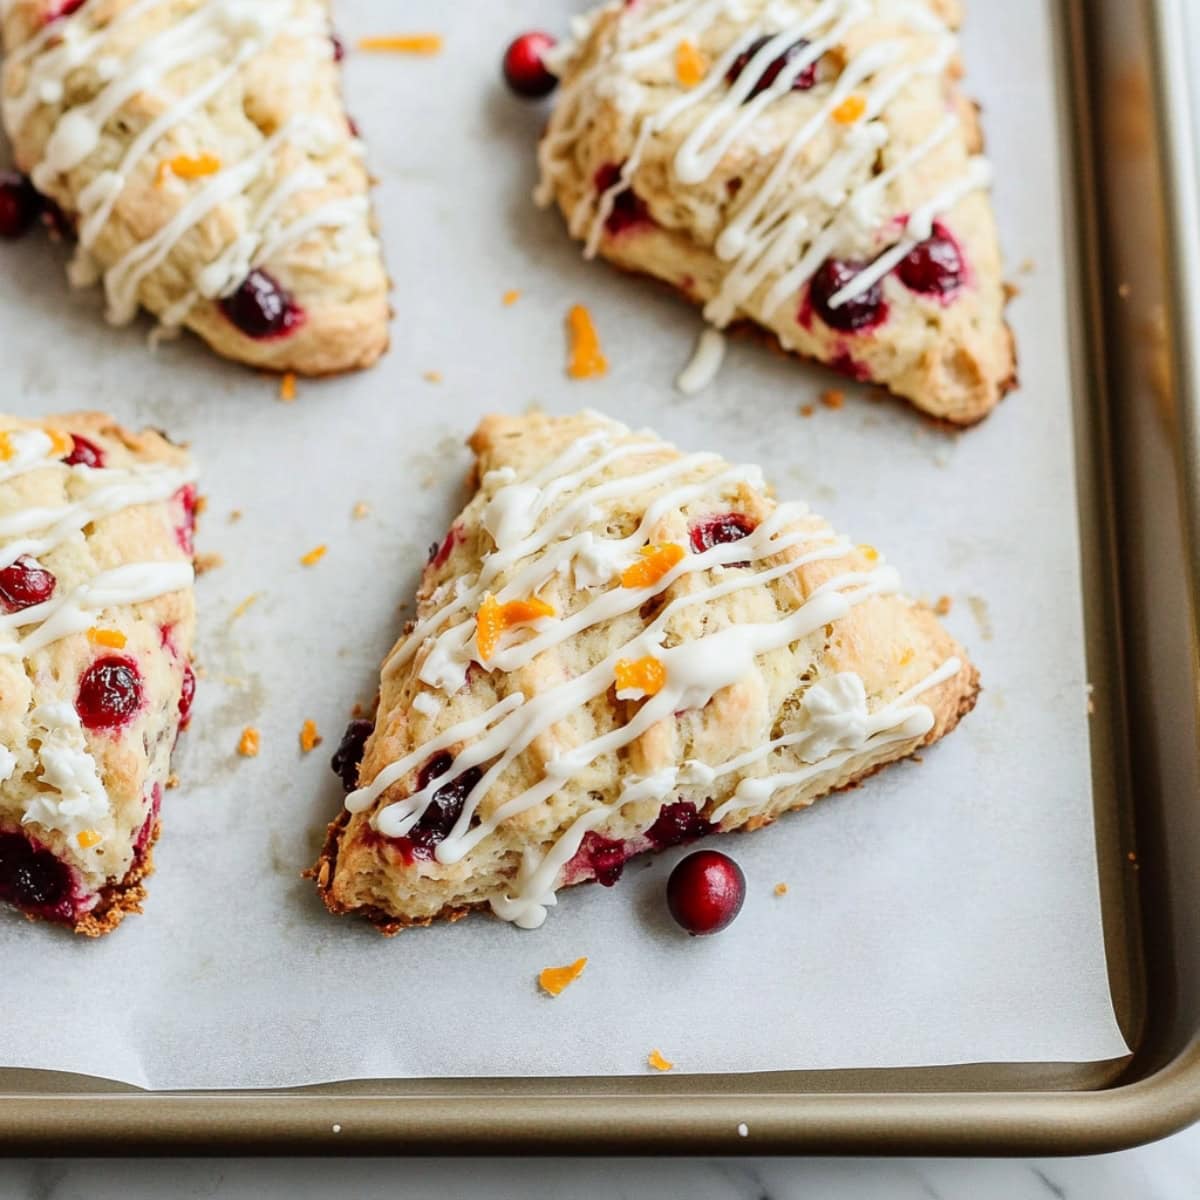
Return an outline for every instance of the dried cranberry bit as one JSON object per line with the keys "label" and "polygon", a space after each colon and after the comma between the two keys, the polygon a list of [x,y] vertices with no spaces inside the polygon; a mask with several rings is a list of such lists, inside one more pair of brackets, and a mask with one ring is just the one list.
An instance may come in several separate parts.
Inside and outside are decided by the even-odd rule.
{"label": "dried cranberry bit", "polygon": [[133,660],[126,657],[109,656],[96,661],[86,670],[81,678],[76,700],[76,709],[84,726],[92,730],[113,730],[128,722],[143,705],[143,689],[139,671]]}
{"label": "dried cranberry bit", "polygon": [[341,780],[346,794],[354,791],[357,786],[359,766],[363,757],[366,743],[373,730],[373,722],[356,718],[348,724],[341,741],[331,760],[331,768]]}
{"label": "dried cranberry bit", "polygon": [[694,553],[701,554],[717,545],[736,542],[750,535],[757,526],[757,522],[745,514],[731,512],[711,517],[693,526],[690,531],[690,540]]}
{"label": "dried cranberry bit", "polygon": [[98,469],[103,468],[105,461],[105,456],[103,450],[93,442],[77,434],[72,434],[73,444],[72,451],[61,460],[65,464],[71,466],[81,465],[89,468]]}
{"label": "dried cranberry bit", "polygon": [[0,175],[0,238],[15,239],[23,235],[36,221],[41,205],[40,198],[27,178],[15,172],[3,171]]}
{"label": "dried cranberry bit", "polygon": [[334,62],[339,63],[344,60],[346,53],[345,43],[337,33],[330,32],[330,40],[332,44],[332,52]]}
{"label": "dried cranberry bit", "polygon": [[739,866],[725,854],[714,850],[701,850],[689,855],[678,863],[670,875],[667,887],[667,903],[672,916],[681,927],[694,936],[712,934],[726,928],[739,914],[745,898],[745,877]]}
{"label": "dried cranberry bit", "polygon": [[853,261],[831,258],[825,260],[811,279],[808,294],[815,312],[827,327],[843,332],[862,332],[878,325],[887,318],[887,305],[883,297],[881,282],[877,281],[845,300],[836,309],[830,305],[831,298],[857,276],[867,264]]}
{"label": "dried cranberry bit", "polygon": [[[606,232],[614,236],[636,227],[654,223],[645,204],[630,187],[626,187],[612,197],[612,207],[603,224]],[[594,185],[598,194],[602,194],[618,183],[623,164],[607,163],[596,171],[594,178]]]}
{"label": "dried cranberry bit", "polygon": [[510,89],[518,96],[529,99],[542,98],[554,90],[559,80],[545,66],[545,54],[556,45],[556,39],[551,35],[541,31],[532,31],[519,36],[510,43],[504,54],[502,68],[505,81]]}
{"label": "dried cranberry bit", "polygon": [[[799,39],[769,63],[742,102],[745,103],[772,86],[786,65],[809,45],[807,39]],[[758,52],[772,39],[768,36],[761,36],[737,56],[726,75],[726,81],[730,86],[734,84]],[[794,80],[790,90],[803,91],[811,89],[816,81],[817,62],[814,61],[804,68]]]}
{"label": "dried cranberry bit", "polygon": [[4,832],[0,836],[0,899],[36,914],[67,919],[71,916],[72,879],[69,868],[48,850],[38,847],[21,834]]}
{"label": "dried cranberry bit", "polygon": [[714,826],[702,817],[699,811],[690,803],[681,800],[663,807],[655,821],[646,831],[645,836],[656,849],[664,849],[690,842],[706,836],[713,831]]}
{"label": "dried cranberry bit", "polygon": [[194,670],[190,664],[185,664],[181,684],[181,692],[178,707],[180,716],[179,721],[179,730],[185,730],[189,727],[196,686],[196,680]]}
{"label": "dried cranberry bit", "polygon": [[294,331],[303,321],[303,314],[290,294],[267,272],[257,268],[252,270],[237,290],[219,302],[219,307],[230,322],[249,337],[260,340],[285,336]]}
{"label": "dried cranberry bit", "polygon": [[56,577],[29,557],[23,556],[0,571],[0,602],[8,613],[19,612],[49,600],[56,589]]}
{"label": "dried cranberry bit", "polygon": [[896,272],[902,283],[911,290],[920,294],[947,297],[959,289],[965,281],[967,271],[959,245],[943,224],[935,221],[931,236],[920,243],[897,265]]}

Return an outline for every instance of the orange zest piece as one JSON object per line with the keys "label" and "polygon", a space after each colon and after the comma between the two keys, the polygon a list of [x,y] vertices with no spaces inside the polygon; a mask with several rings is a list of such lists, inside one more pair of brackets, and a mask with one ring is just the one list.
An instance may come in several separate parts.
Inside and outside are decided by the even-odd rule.
{"label": "orange zest piece", "polygon": [[656,695],[666,683],[666,670],[661,661],[651,656],[646,656],[635,660],[622,659],[615,664],[614,671],[618,699],[627,699],[640,698],[625,693],[638,692],[642,698]]}
{"label": "orange zest piece", "polygon": [[657,1071],[664,1072],[672,1070],[674,1066],[674,1063],[666,1059],[658,1049],[652,1049],[647,1058],[648,1065]]}
{"label": "orange zest piece", "polygon": [[12,443],[11,434],[7,432],[0,432],[0,461],[6,461],[12,458],[15,454],[15,448]]}
{"label": "orange zest piece", "polygon": [[280,378],[279,393],[279,397],[281,401],[288,403],[294,402],[297,394],[296,386],[297,382],[295,373],[291,372],[287,372]]}
{"label": "orange zest piece", "polygon": [[421,34],[370,36],[358,39],[358,48],[364,51],[411,54],[428,56],[440,53],[443,47],[442,35],[431,33]]}
{"label": "orange zest piece", "polygon": [[641,559],[627,568],[621,575],[621,586],[628,588],[647,588],[656,584],[685,557],[686,552],[683,547],[675,543],[666,543],[658,545],[651,545],[641,548]]}
{"label": "orange zest piece", "polygon": [[519,300],[521,293],[519,289],[510,289],[503,294],[502,299],[503,306],[511,306]]}
{"label": "orange zest piece", "polygon": [[93,644],[110,648],[121,649],[125,647],[127,640],[126,635],[116,630],[93,627],[87,630],[87,638]]}
{"label": "orange zest piece", "polygon": [[588,962],[587,957],[581,957],[573,963],[567,966],[545,968],[539,973],[538,980],[539,984],[543,990],[553,997],[557,997],[582,974]]}
{"label": "orange zest piece", "polygon": [[102,837],[100,833],[93,829],[87,829],[78,833],[76,839],[78,844],[82,849],[86,850],[94,847],[102,841]]}
{"label": "orange zest piece", "polygon": [[217,173],[221,168],[221,160],[208,152],[196,156],[180,155],[160,161],[156,170],[155,181],[156,186],[163,186],[168,172],[182,179],[197,179]]}
{"label": "orange zest piece", "polygon": [[870,562],[877,562],[880,556],[878,550],[870,544],[862,544],[858,546],[859,553]]}
{"label": "orange zest piece", "polygon": [[838,389],[828,389],[821,394],[820,399],[821,403],[826,407],[835,410],[842,408],[845,400],[845,393]]}
{"label": "orange zest piece", "polygon": [[856,122],[865,114],[866,104],[866,98],[860,93],[854,93],[849,96],[841,103],[832,110],[832,118],[839,123],[848,125]]}
{"label": "orange zest piece", "polygon": [[684,39],[677,45],[675,57],[675,68],[678,81],[685,88],[689,89],[701,82],[707,73],[710,65],[708,58],[689,40]]}
{"label": "orange zest piece", "polygon": [[494,653],[504,632],[517,625],[556,615],[555,609],[548,603],[535,597],[527,600],[515,600],[500,604],[490,592],[485,597],[478,611],[476,625],[476,644],[481,662],[486,662]]}
{"label": "orange zest piece", "polygon": [[608,363],[601,349],[597,332],[590,313],[586,307],[576,304],[568,311],[567,321],[570,345],[567,372],[572,379],[584,379],[602,376],[607,373]]}
{"label": "orange zest piece", "polygon": [[309,718],[303,724],[299,737],[300,745],[303,752],[307,754],[322,742],[316,723]]}
{"label": "orange zest piece", "polygon": [[898,661],[898,665],[902,667],[907,665],[914,659],[914,651],[912,647],[908,647],[901,654]]}
{"label": "orange zest piece", "polygon": [[71,434],[54,429],[47,428],[44,431],[50,439],[51,445],[50,457],[63,458],[69,455],[74,447],[74,440]]}
{"label": "orange zest piece", "polygon": [[327,552],[327,546],[322,544],[309,551],[300,558],[300,563],[305,566],[310,566],[314,565],[322,559]]}
{"label": "orange zest piece", "polygon": [[255,727],[246,727],[241,736],[238,746],[238,753],[244,757],[255,757],[259,754],[261,734]]}
{"label": "orange zest piece", "polygon": [[781,882],[775,885],[774,892],[775,896],[780,897],[786,895],[789,889],[788,884],[784,882]]}

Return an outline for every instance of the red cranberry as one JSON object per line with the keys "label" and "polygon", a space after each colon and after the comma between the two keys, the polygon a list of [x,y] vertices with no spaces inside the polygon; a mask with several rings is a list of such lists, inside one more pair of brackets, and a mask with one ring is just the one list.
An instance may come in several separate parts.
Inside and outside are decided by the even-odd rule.
{"label": "red cranberry", "polygon": [[75,230],[74,222],[54,200],[47,196],[40,199],[40,213],[41,221],[52,242],[62,242],[74,236]]}
{"label": "red cranberry", "polygon": [[934,223],[932,235],[920,243],[897,265],[896,272],[902,282],[911,290],[922,294],[946,296],[960,288],[965,278],[965,264],[958,244],[942,224]]}
{"label": "red cranberry", "polygon": [[14,172],[4,171],[0,173],[0,237],[14,239],[25,233],[35,221],[40,210],[41,200],[26,177]]}
{"label": "red cranberry", "polygon": [[338,747],[331,760],[332,771],[341,779],[345,792],[349,793],[355,790],[358,780],[358,771],[364,752],[366,743],[373,730],[373,721],[357,719],[349,723]]}
{"label": "red cranberry", "polygon": [[[479,781],[483,773],[481,766],[472,766],[442,787],[435,791],[424,813],[405,838],[394,840],[407,842],[414,857],[432,859],[435,846],[448,836],[460,816],[467,796]],[[418,790],[425,788],[432,780],[445,774],[452,767],[453,757],[444,750],[433,757],[421,770],[418,777]]]}
{"label": "red cranberry", "polygon": [[231,323],[249,337],[257,339],[275,338],[287,335],[302,323],[303,315],[290,294],[268,272],[255,268],[235,292],[220,301],[220,309]]}
{"label": "red cranberry", "polygon": [[153,836],[155,824],[160,814],[163,792],[162,784],[156,782],[152,787],[150,809],[137,836],[134,847],[137,862],[143,861],[148,847]]}
{"label": "red cranberry", "polygon": [[344,60],[346,53],[345,43],[337,33],[331,33],[330,38],[332,45],[333,60],[339,63]]}
{"label": "red cranberry", "polygon": [[0,571],[0,602],[9,613],[19,612],[50,599],[56,588],[56,577],[27,556],[23,556]]}
{"label": "red cranberry", "polygon": [[582,862],[588,865],[595,880],[607,888],[615,885],[622,875],[624,865],[628,857],[624,841],[607,838],[593,831],[589,831],[585,836],[576,857]]}
{"label": "red cranberry", "polygon": [[[627,187],[613,195],[611,209],[604,223],[605,230],[611,235],[617,235],[631,228],[653,222],[644,203],[631,188]],[[593,182],[598,193],[602,193],[617,184],[623,164],[607,163],[596,171]]]}
{"label": "red cranberry", "polygon": [[717,545],[730,543],[743,539],[753,532],[757,525],[755,521],[744,514],[733,512],[710,517],[692,527],[690,531],[690,542],[695,553],[700,554]]}
{"label": "red cranberry", "polygon": [[60,0],[52,6],[46,18],[47,23],[69,16],[83,6],[86,0]]}
{"label": "red cranberry", "polygon": [[430,545],[428,563],[435,568],[439,568],[444,565],[452,553],[455,547],[462,539],[462,530],[457,524],[452,526],[441,543],[436,542]]}
{"label": "red cranberry", "polygon": [[91,468],[98,469],[103,467],[105,462],[104,451],[93,442],[77,434],[72,434],[73,448],[61,461],[70,466],[81,465]]}
{"label": "red cranberry", "polygon": [[556,43],[556,39],[546,32],[533,31],[522,35],[513,40],[506,49],[503,60],[503,76],[508,86],[518,96],[534,99],[546,96],[557,87],[557,78],[547,69],[543,57]]}
{"label": "red cranberry", "polygon": [[667,887],[667,902],[672,916],[681,927],[693,935],[704,935],[722,931],[736,918],[742,907],[745,895],[745,877],[739,866],[726,855],[716,850],[701,850],[689,855],[678,863],[670,875]]}
{"label": "red cranberry", "polygon": [[[789,61],[804,50],[810,44],[804,39],[799,39],[769,63],[743,101],[747,102],[771,86]],[[756,54],[771,40],[769,36],[762,36],[757,39],[745,50],[738,55],[726,74],[726,82],[731,85],[737,80]],[[803,91],[812,88],[816,81],[816,61],[802,70],[793,82],[791,90]]]}
{"label": "red cranberry", "polygon": [[186,729],[190,723],[191,711],[193,706],[196,686],[196,680],[194,670],[190,664],[185,664],[181,685],[181,692],[178,707],[180,716],[179,723],[180,730]]}
{"label": "red cranberry", "polygon": [[646,831],[645,835],[656,849],[664,849],[696,840],[712,832],[713,827],[692,804],[681,800],[663,807],[655,821]]}
{"label": "red cranberry", "polygon": [[809,290],[812,305],[817,314],[828,327],[843,332],[863,331],[881,323],[887,317],[887,306],[883,297],[881,284],[878,280],[864,290],[847,299],[836,308],[832,308],[829,303],[831,297],[844,287],[864,268],[865,264],[831,258],[826,260],[812,277]]}
{"label": "red cranberry", "polygon": [[194,535],[196,522],[197,494],[195,484],[187,484],[178,490],[173,498],[181,505],[183,517],[182,521],[176,528],[176,539],[181,549],[190,556],[194,553]]}
{"label": "red cranberry", "polygon": [[143,704],[143,693],[140,675],[136,665],[130,658],[111,656],[96,660],[82,675],[76,700],[76,709],[84,726],[93,730],[109,730],[117,728],[130,720]]}
{"label": "red cranberry", "polygon": [[20,833],[0,833],[0,899],[26,910],[46,916],[56,916],[66,920],[71,914],[72,881],[69,868],[49,851],[36,846]]}

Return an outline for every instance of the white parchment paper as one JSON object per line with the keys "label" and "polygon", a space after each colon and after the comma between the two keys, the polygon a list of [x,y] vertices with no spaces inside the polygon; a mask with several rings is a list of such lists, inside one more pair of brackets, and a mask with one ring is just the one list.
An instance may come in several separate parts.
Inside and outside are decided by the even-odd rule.
{"label": "white parchment paper", "polygon": [[[188,339],[148,353],[145,327],[106,329],[95,296],[69,293],[56,252],[37,236],[0,248],[0,344],[6,408],[33,414],[95,406],[193,442],[209,501],[199,545],[225,562],[200,580],[202,678],[192,730],[181,740],[147,912],[98,944],[0,916],[0,1065],[81,1071],[152,1087],[278,1086],[353,1077],[641,1073],[654,1046],[688,1072],[1102,1059],[1124,1054],[1106,983],[1094,848],[1064,308],[1061,214],[1046,3],[974,4],[964,42],[973,91],[983,99],[1008,262],[1036,264],[1011,312],[1020,343],[1022,386],[983,426],[955,438],[929,428],[907,409],[854,392],[840,411],[797,412],[834,380],[747,342],[733,342],[716,384],[688,400],[670,387],[701,326],[697,314],[673,298],[580,258],[555,215],[531,207],[534,141],[545,111],[510,100],[498,82],[499,50],[522,27],[563,28],[572,3],[339,0],[344,36],[430,29],[446,34],[446,53],[430,60],[352,55],[347,65],[351,108],[369,138],[395,295],[394,350],[373,372],[301,386],[294,406],[279,403],[276,382],[219,362]],[[663,912],[664,879],[683,850],[629,866],[619,887],[573,889],[534,934],[482,918],[385,940],[364,925],[327,916],[300,871],[312,862],[341,790],[326,766],[352,705],[374,695],[378,663],[399,629],[426,551],[463,501],[464,438],[483,412],[536,404],[562,413],[590,405],[690,446],[762,463],[783,494],[805,498],[849,535],[883,547],[914,594],[954,598],[947,624],[972,649],[987,688],[974,715],[920,764],[897,765],[864,786],[730,845],[750,880],[744,914],[724,936],[682,937]],[[607,379],[573,383],[563,376],[563,315],[578,300],[591,306],[612,366]],[[537,970],[589,955],[586,975],[557,1001],[537,993]],[[239,731],[251,722],[263,730],[259,758],[237,757]],[[311,716],[327,741],[304,757],[297,732]],[[312,569],[298,559],[320,542],[329,554]]]}

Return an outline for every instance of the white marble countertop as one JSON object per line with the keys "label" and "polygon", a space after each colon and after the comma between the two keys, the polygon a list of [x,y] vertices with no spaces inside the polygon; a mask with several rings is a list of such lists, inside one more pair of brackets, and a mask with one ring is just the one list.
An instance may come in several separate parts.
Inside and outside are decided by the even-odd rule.
{"label": "white marble countertop", "polygon": [[593,1197],[665,1200],[1102,1200],[1193,1200],[1200,1195],[1200,1130],[1199,1126],[1158,1144],[1119,1154],[1083,1159],[779,1159],[669,1160],[494,1159],[254,1160],[45,1161],[0,1163],[0,1200],[325,1200],[344,1197],[362,1200],[445,1200],[447,1196],[469,1200],[582,1200]]}

